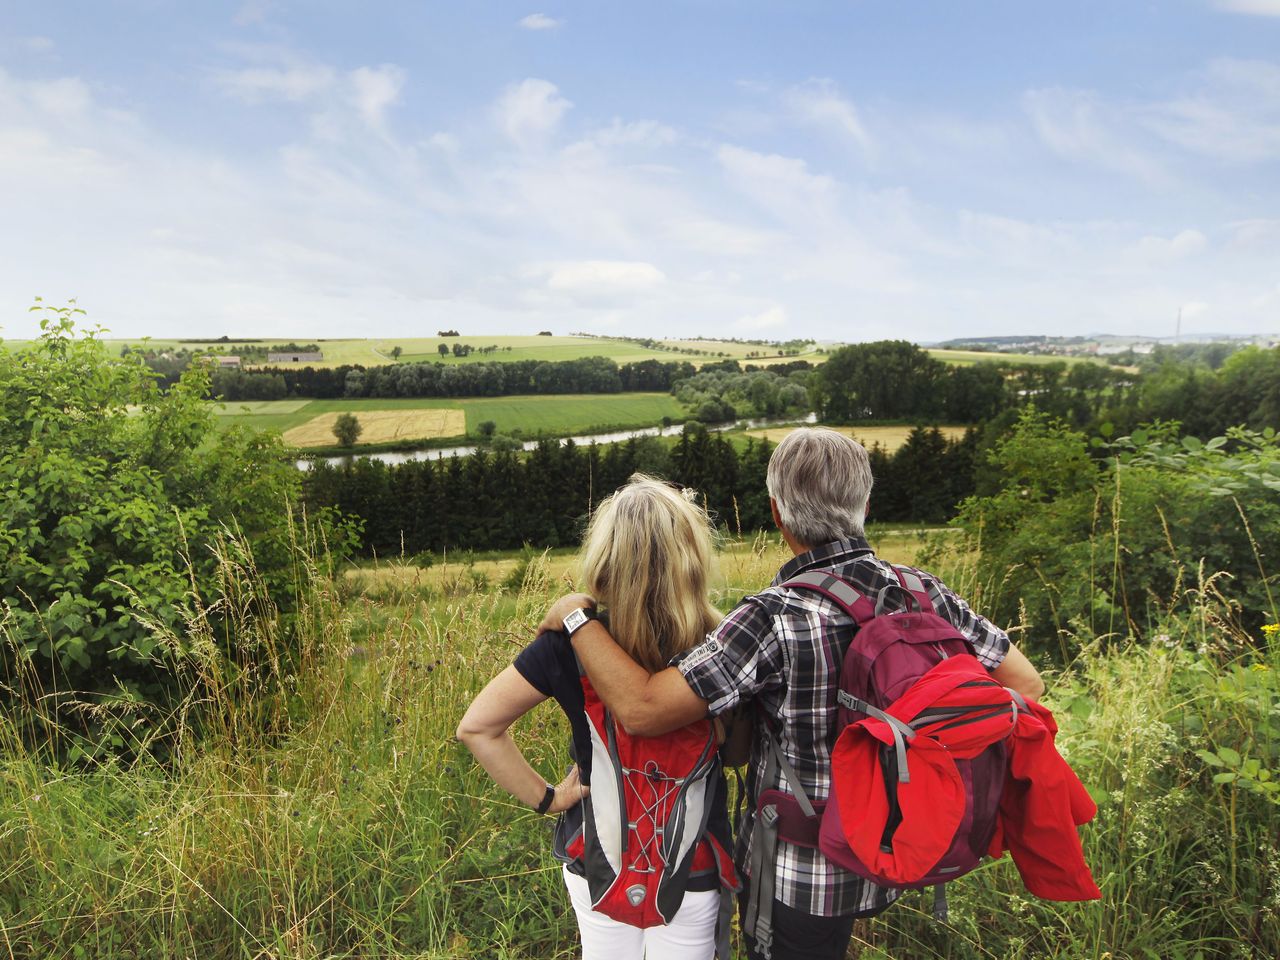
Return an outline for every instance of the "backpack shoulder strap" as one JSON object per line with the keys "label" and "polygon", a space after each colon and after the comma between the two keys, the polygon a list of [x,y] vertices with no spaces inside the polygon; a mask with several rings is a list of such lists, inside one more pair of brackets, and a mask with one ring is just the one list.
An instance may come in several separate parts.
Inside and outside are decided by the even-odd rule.
{"label": "backpack shoulder strap", "polygon": [[875,602],[862,594],[846,581],[819,569],[803,572],[779,585],[786,588],[811,590],[827,597],[843,609],[859,626],[877,615]]}
{"label": "backpack shoulder strap", "polygon": [[[913,604],[921,611],[933,612],[933,607],[922,580],[911,571],[892,566],[898,580],[887,582],[873,598],[861,593],[845,580],[822,570],[805,571],[784,582],[781,587],[812,590],[826,596],[838,605],[860,626],[878,616],[904,608],[910,610]],[[890,593],[906,601],[900,605],[889,603]]]}

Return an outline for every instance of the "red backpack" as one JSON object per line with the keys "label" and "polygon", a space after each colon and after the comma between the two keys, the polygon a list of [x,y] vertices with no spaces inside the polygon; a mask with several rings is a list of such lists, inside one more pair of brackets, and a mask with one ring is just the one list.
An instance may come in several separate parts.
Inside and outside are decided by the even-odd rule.
{"label": "red backpack", "polygon": [[741,888],[730,855],[708,826],[720,766],[714,729],[709,720],[700,720],[657,738],[632,736],[616,723],[584,673],[581,678],[592,742],[591,791],[583,801],[581,833],[569,839],[564,851],[569,859],[582,859],[593,908],[620,922],[643,928],[669,923],[682,904],[689,878],[717,874],[722,895],[719,955],[727,960],[731,894]]}
{"label": "red backpack", "polygon": [[[995,831],[1006,770],[1005,739],[1014,727],[1019,709],[1027,709],[1020,696],[995,682],[976,659],[971,642],[934,610],[924,583],[913,571],[894,568],[899,582],[887,585],[875,598],[862,595],[846,581],[821,571],[805,572],[781,586],[817,592],[833,601],[853,619],[858,629],[843,657],[837,697],[839,734],[832,756],[832,792],[830,800],[811,804],[774,735],[770,733],[765,783],[773,782],[780,771],[792,791],[766,789],[758,799],[750,869],[752,884],[744,923],[767,958],[771,936],[771,891],[777,840],[820,849],[828,859],[878,885],[900,889],[935,886],[934,916],[946,917],[942,884],[973,869],[988,849]],[[979,724],[986,741],[950,758],[956,771],[948,792],[923,799],[931,807],[921,844],[918,818],[911,819],[913,830],[898,836],[904,812],[899,799],[921,800],[905,786],[911,782],[908,752],[920,733],[932,734],[940,728],[956,730]],[[917,711],[905,719],[896,716],[899,700],[941,663],[965,672],[961,700],[916,703]],[[845,776],[854,771],[865,774],[868,765],[847,763],[855,742],[857,751],[872,750],[881,778]],[[866,824],[877,823],[876,836],[867,840]],[[879,820],[869,806],[882,806]]]}

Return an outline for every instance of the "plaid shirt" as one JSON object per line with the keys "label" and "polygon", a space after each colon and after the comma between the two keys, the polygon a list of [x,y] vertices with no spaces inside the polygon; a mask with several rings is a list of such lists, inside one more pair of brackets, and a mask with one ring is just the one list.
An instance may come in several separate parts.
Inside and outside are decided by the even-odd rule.
{"label": "plaid shirt", "polygon": [[[887,584],[898,582],[890,564],[877,558],[865,540],[858,538],[825,544],[784,564],[770,588],[741,602],[703,643],[674,662],[693,690],[708,702],[710,715],[719,715],[741,703],[756,701],[755,724],[763,724],[766,716],[780,736],[781,747],[811,800],[825,800],[830,792],[830,756],[836,737],[836,697],[842,656],[852,636],[852,620],[838,605],[815,591],[782,589],[778,585],[804,571],[823,570],[847,580],[860,592],[873,596]],[[897,897],[898,891],[881,888],[831,863],[818,851],[779,840],[775,897],[785,905],[816,916],[837,916],[878,913]],[[972,641],[979,660],[990,670],[1002,661],[1010,645],[1006,634],[978,615],[935,577],[913,570],[923,579],[936,612]],[[749,798],[737,833],[736,860],[743,870],[749,862],[755,798],[768,788],[792,792],[780,774],[776,782],[765,783],[766,743],[758,727],[753,734],[748,780]]]}

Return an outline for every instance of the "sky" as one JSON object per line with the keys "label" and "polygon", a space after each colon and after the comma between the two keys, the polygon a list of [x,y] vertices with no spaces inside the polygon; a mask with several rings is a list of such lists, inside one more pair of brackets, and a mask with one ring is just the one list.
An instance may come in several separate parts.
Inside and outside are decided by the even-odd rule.
{"label": "sky", "polygon": [[1181,311],[1183,333],[1280,333],[1280,0],[974,0],[741,0],[510,2],[214,0],[11,0],[0,7],[0,337],[25,338],[35,330],[34,298],[76,303],[113,336],[324,338],[536,333],[932,342],[974,336],[1129,334],[1172,337]]}

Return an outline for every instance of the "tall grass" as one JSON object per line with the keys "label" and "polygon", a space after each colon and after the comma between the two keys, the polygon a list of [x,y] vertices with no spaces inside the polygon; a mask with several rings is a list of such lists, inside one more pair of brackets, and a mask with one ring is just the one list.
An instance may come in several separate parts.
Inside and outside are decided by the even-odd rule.
{"label": "tall grass", "polygon": [[[393,576],[352,579],[317,566],[315,549],[301,543],[289,617],[266,596],[245,545],[228,538],[221,551],[218,595],[194,597],[186,632],[162,640],[207,648],[168,759],[66,764],[51,737],[36,744],[9,718],[0,727],[0,957],[169,958],[568,958],[575,954],[576,930],[549,850],[550,824],[494,788],[452,736],[458,717],[475,692],[528,641],[547,602],[566,585],[543,557],[525,557],[519,586],[488,586],[466,574],[446,581]],[[1049,678],[1062,748],[1100,802],[1099,818],[1084,831],[1086,851],[1105,896],[1102,904],[1046,905],[1026,895],[1008,861],[992,863],[954,885],[950,923],[937,925],[911,894],[882,918],[860,925],[853,953],[868,958],[1275,957],[1280,945],[1280,850],[1276,804],[1242,780],[1215,783],[1235,752],[1280,777],[1280,656],[1224,629],[1209,577],[1194,577],[1182,596],[1170,599],[1168,640],[1102,651],[1092,636],[1071,638],[1083,648],[1072,667]],[[723,554],[721,606],[766,583],[783,557],[774,538],[760,538]],[[553,705],[535,710],[515,732],[535,767],[551,778],[567,763],[567,728]]]}

